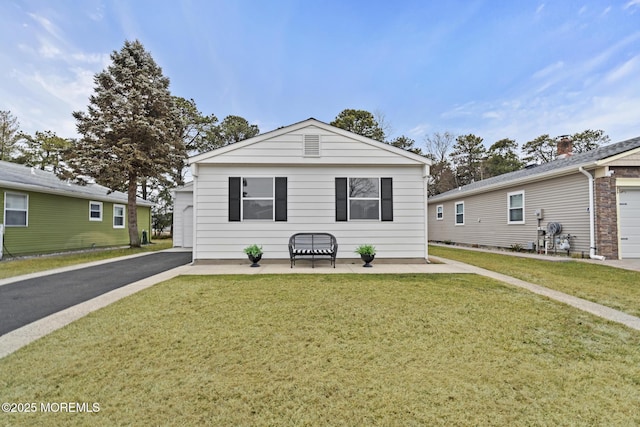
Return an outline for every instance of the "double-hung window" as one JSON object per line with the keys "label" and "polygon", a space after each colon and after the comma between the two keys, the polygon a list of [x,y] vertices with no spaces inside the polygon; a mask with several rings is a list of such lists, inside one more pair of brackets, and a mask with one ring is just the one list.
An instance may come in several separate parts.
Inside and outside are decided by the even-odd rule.
{"label": "double-hung window", "polygon": [[123,205],[114,204],[113,209],[113,228],[124,228],[125,226],[125,206]]}
{"label": "double-hung window", "polygon": [[524,191],[519,191],[517,192],[508,193],[508,224],[524,224],[525,222],[524,214],[525,202],[524,195]]}
{"label": "double-hung window", "polygon": [[455,205],[455,225],[464,225],[464,202],[456,202]]}
{"label": "double-hung window", "polygon": [[5,203],[4,210],[4,222],[6,227],[24,227],[28,226],[28,195],[26,194],[5,192],[4,203]]}
{"label": "double-hung window", "polygon": [[437,205],[436,208],[436,220],[443,220],[443,205]]}
{"label": "double-hung window", "polygon": [[352,220],[378,220],[380,217],[380,183],[378,178],[349,178],[349,218]]}
{"label": "double-hung window", "polygon": [[348,178],[335,178],[336,216],[336,221],[366,220],[393,221],[393,185],[392,178],[362,177],[354,177]]}
{"label": "double-hung window", "polygon": [[274,220],[274,178],[242,178],[242,216],[243,220]]}
{"label": "double-hung window", "polygon": [[89,220],[92,221],[102,221],[103,217],[103,204],[102,202],[90,201],[89,204]]}
{"label": "double-hung window", "polygon": [[256,220],[275,221],[287,221],[287,177],[229,177],[229,197],[228,201],[229,215],[229,221],[248,221]]}

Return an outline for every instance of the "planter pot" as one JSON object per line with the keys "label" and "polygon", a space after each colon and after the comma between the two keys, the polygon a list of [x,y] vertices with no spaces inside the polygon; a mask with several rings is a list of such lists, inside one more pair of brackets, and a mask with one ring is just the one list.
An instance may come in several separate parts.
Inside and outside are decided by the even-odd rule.
{"label": "planter pot", "polygon": [[362,266],[365,267],[372,267],[372,265],[370,263],[374,260],[375,256],[375,253],[374,255],[370,255],[362,254],[361,257],[362,261],[366,263]]}
{"label": "planter pot", "polygon": [[248,257],[249,259],[252,263],[251,267],[259,267],[259,266],[258,262],[261,260],[262,254],[256,256],[248,254]]}

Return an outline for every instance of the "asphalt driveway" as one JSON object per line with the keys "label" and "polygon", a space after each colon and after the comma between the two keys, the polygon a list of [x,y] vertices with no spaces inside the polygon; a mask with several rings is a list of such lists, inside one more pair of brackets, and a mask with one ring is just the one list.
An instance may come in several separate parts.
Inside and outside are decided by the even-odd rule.
{"label": "asphalt driveway", "polygon": [[147,255],[45,276],[15,282],[0,286],[0,336],[40,319],[113,290],[168,270],[190,263],[192,259],[192,252],[158,252]]}

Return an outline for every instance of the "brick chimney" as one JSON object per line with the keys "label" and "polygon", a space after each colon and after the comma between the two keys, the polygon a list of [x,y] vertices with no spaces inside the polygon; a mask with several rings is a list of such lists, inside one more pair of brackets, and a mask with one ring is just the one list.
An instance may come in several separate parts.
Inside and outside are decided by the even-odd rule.
{"label": "brick chimney", "polygon": [[573,153],[573,147],[571,138],[567,134],[562,136],[558,137],[557,146],[557,158],[562,159],[571,156]]}

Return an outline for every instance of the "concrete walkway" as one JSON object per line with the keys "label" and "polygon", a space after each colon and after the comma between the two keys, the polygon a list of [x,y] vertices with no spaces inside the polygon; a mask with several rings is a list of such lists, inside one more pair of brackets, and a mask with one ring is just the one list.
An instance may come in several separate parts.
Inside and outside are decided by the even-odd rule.
{"label": "concrete walkway", "polygon": [[640,330],[640,318],[579,298],[484,269],[447,259],[431,257],[436,263],[412,263],[394,264],[374,261],[374,268],[363,268],[360,262],[337,263],[336,268],[330,267],[328,263],[318,263],[314,269],[309,263],[299,263],[292,269],[287,262],[262,262],[260,267],[250,268],[246,260],[212,265],[185,265],[136,282],[104,294],[85,302],[66,309],[8,333],[0,337],[0,358],[12,353],[24,346],[96,310],[157,283],[182,275],[262,274],[375,274],[476,274],[489,277],[561,302],[611,321],[619,323],[636,330]]}

